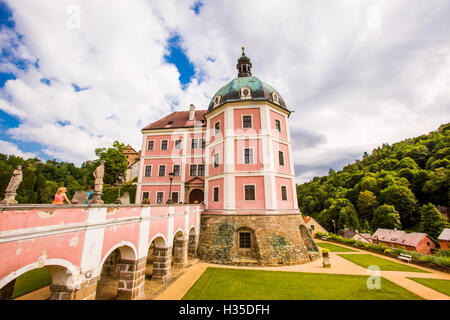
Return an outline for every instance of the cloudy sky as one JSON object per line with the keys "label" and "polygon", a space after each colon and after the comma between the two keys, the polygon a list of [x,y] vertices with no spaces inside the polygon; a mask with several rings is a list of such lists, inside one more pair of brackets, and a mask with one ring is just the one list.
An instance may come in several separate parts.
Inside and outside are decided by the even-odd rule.
{"label": "cloudy sky", "polygon": [[450,120],[450,1],[440,0],[333,1],[309,0],[294,1],[232,0],[197,1],[165,0],[132,1],[80,0],[8,0],[0,2],[0,153],[69,161],[80,165],[83,161],[95,158],[94,149],[100,146],[109,147],[115,139],[131,145],[138,151],[141,147],[141,128],[173,111],[186,110],[192,102],[198,109],[206,109],[211,98],[218,89],[237,76],[236,63],[243,44],[253,64],[253,74],[277,89],[293,112],[290,119],[297,181],[302,182],[318,175],[326,175],[329,168],[339,169],[385,142],[390,143],[427,133]]}

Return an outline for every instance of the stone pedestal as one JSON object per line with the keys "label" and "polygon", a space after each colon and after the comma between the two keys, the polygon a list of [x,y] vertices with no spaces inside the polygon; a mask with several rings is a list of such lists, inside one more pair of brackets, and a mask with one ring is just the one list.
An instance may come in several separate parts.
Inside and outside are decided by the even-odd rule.
{"label": "stone pedestal", "polygon": [[326,268],[330,268],[331,266],[330,262],[329,255],[328,253],[324,254],[323,255],[323,267]]}
{"label": "stone pedestal", "polygon": [[173,266],[178,268],[182,268],[187,265],[188,261],[188,239],[175,239],[174,241],[174,245],[173,249],[174,253],[173,258]]}
{"label": "stone pedestal", "polygon": [[137,260],[119,260],[120,269],[119,276],[119,281],[117,293],[117,300],[134,300],[142,298],[145,296],[144,288],[146,263],[147,257]]}
{"label": "stone pedestal", "polygon": [[5,197],[1,202],[0,200],[0,204],[13,205],[18,204],[18,203],[15,199],[16,193],[5,193]]}
{"label": "stone pedestal", "polygon": [[153,266],[153,271],[152,280],[158,280],[156,281],[166,282],[171,276],[171,259],[172,247],[155,247],[153,253],[154,251]]}
{"label": "stone pedestal", "polygon": [[92,204],[102,204],[104,203],[102,199],[101,198],[102,192],[94,191],[92,199],[87,203]]}

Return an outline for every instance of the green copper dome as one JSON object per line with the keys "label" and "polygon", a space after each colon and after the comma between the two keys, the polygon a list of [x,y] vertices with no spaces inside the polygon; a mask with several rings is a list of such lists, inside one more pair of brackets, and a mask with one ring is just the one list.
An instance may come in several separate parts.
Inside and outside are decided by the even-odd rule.
{"label": "green copper dome", "polygon": [[[208,108],[208,112],[209,112],[227,102],[244,101],[250,100],[251,101],[270,101],[284,109],[288,110],[283,99],[277,91],[272,87],[254,76],[249,76],[247,77],[239,77],[234,79],[219,90],[213,97]],[[248,97],[243,96],[244,87],[251,88]],[[215,98],[219,98],[216,103]]]}
{"label": "green copper dome", "polygon": [[208,108],[208,112],[209,112],[227,102],[261,100],[270,101],[288,111],[288,110],[283,99],[275,89],[252,75],[251,71],[252,65],[249,58],[245,54],[243,46],[242,49],[242,54],[237,63],[238,77],[233,80],[219,90],[213,97]]}

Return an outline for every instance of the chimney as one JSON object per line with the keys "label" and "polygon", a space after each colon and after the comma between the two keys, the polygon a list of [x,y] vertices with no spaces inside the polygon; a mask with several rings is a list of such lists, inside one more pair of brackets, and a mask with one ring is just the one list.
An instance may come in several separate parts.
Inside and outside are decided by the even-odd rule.
{"label": "chimney", "polygon": [[189,116],[189,121],[193,121],[194,120],[195,112],[195,106],[192,104],[191,103],[189,110],[190,111]]}

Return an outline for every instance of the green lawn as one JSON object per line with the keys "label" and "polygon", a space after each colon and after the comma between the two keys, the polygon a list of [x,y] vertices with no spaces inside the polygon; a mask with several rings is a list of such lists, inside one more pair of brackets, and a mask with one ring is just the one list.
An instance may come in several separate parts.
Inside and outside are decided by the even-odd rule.
{"label": "green lawn", "polygon": [[367,254],[338,254],[339,256],[348,260],[365,268],[367,268],[372,265],[376,265],[383,271],[395,271],[416,272],[420,272],[429,273],[423,270],[408,266],[388,260],[373,255]]}
{"label": "green lawn", "polygon": [[208,268],[190,289],[183,298],[183,300],[299,300],[414,300],[422,298],[386,279],[381,278],[381,289],[367,289],[367,282],[368,276],[324,274],[292,272],[215,268]]}
{"label": "green lawn", "polygon": [[430,288],[440,292],[448,296],[450,296],[450,280],[433,279],[417,278],[408,278]]}
{"label": "green lawn", "polygon": [[319,246],[330,250],[330,252],[359,252],[356,250],[354,250],[344,247],[330,243],[317,242],[316,244]]}
{"label": "green lawn", "polygon": [[13,299],[23,295],[30,292],[34,291],[50,284],[52,280],[50,272],[45,267],[38,269],[34,269],[19,276],[16,280],[13,293],[11,298]]}

